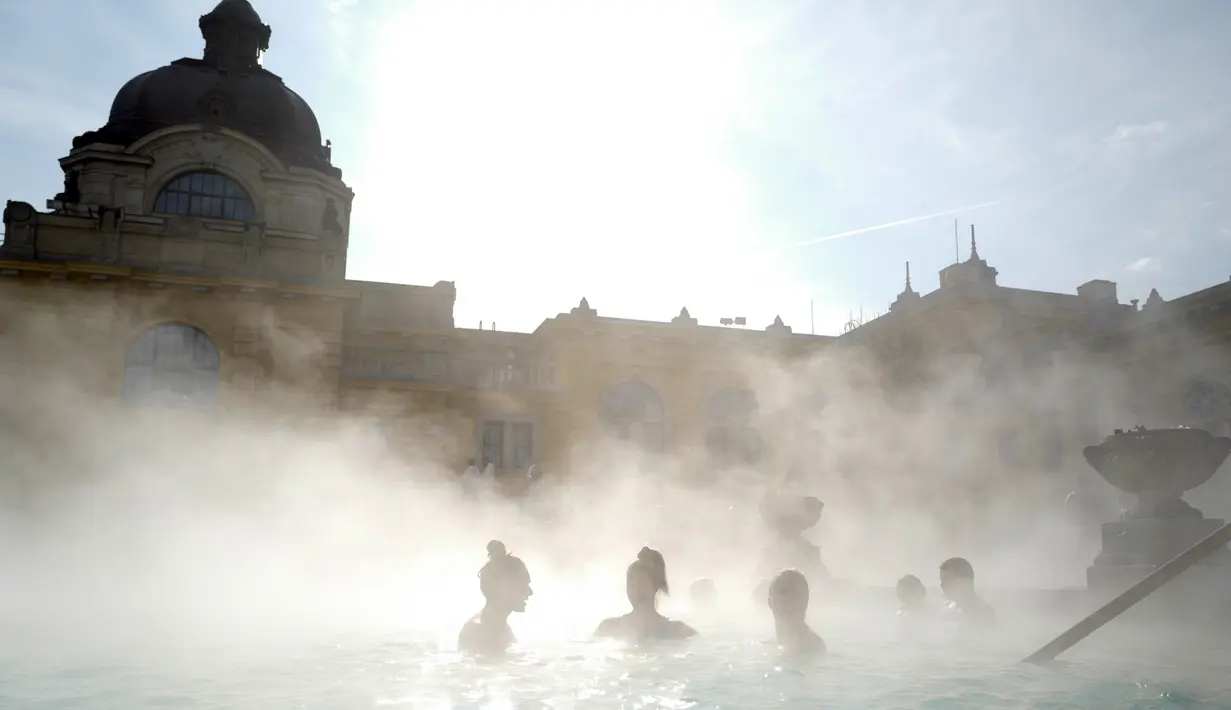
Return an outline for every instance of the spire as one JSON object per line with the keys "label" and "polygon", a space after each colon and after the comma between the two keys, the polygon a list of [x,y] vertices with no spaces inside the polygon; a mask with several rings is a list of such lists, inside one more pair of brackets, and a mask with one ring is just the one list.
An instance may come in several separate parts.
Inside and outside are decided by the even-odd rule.
{"label": "spire", "polygon": [[774,320],[764,331],[775,334],[784,335],[793,333],[791,327],[786,325],[781,318],[780,315],[776,315]]}
{"label": "spire", "polygon": [[978,253],[975,229],[971,224],[970,256],[965,262],[955,263],[942,269],[940,273],[940,284],[942,289],[958,285],[982,287],[987,286],[995,286],[998,273],[996,269],[988,264]]}
{"label": "spire", "polygon": [[891,311],[898,310],[919,299],[920,295],[914,291],[911,283],[910,270],[910,262],[906,261],[906,268],[905,288],[897,297],[890,307]]}
{"label": "spire", "polygon": [[247,0],[221,0],[213,10],[199,19],[199,28],[205,41],[204,62],[222,70],[239,72],[250,71],[258,68],[261,53],[268,50],[271,33],[271,28],[263,23],[259,15]]}
{"label": "spire", "polygon": [[597,317],[597,311],[590,306],[587,298],[583,297],[577,306],[570,310],[570,314],[575,316],[588,317]]}

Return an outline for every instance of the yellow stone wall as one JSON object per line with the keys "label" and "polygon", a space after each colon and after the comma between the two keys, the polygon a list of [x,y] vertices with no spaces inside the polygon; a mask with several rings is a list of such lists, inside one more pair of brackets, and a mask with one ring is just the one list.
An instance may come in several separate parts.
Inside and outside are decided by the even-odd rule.
{"label": "yellow stone wall", "polygon": [[179,276],[97,264],[53,264],[0,261],[0,293],[5,361],[48,377],[70,378],[86,391],[111,400],[122,397],[125,358],[131,343],[147,328],[160,323],[176,322],[193,326],[207,334],[221,352],[221,385],[219,403],[224,409],[274,406],[279,402],[305,401],[332,408],[337,397],[341,350],[342,305],[352,295],[341,289],[290,287],[254,280]]}

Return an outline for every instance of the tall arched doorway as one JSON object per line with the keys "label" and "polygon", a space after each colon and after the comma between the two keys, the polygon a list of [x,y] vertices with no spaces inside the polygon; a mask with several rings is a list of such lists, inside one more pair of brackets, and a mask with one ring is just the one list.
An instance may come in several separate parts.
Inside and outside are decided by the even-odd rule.
{"label": "tall arched doorway", "polygon": [[209,336],[199,329],[183,323],[164,323],[149,328],[140,334],[130,347],[125,360],[124,383],[124,399],[131,403],[171,406],[212,406],[216,401],[220,380],[221,361],[219,351]]}
{"label": "tall arched doorway", "polygon": [[752,424],[759,407],[754,393],[748,389],[736,387],[723,387],[711,395],[706,408],[706,447],[713,459],[718,463],[726,465],[753,465],[761,459],[763,448],[762,437]]}
{"label": "tall arched doorway", "polygon": [[639,380],[628,380],[613,386],[601,397],[599,414],[604,430],[615,439],[633,444],[647,451],[660,452],[665,449],[666,437],[665,407],[662,398],[654,388]]}

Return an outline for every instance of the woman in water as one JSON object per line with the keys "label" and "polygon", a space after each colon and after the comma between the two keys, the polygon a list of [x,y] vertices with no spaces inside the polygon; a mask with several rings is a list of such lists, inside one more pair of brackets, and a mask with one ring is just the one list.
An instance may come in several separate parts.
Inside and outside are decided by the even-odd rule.
{"label": "woman in water", "polygon": [[902,617],[917,617],[927,613],[926,596],[926,589],[919,578],[908,574],[901,578],[896,584],[896,593],[900,605],[897,614]]}
{"label": "woman in water", "polygon": [[486,545],[489,559],[478,573],[480,590],[486,601],[483,609],[466,623],[460,633],[458,643],[459,650],[466,653],[491,654],[502,652],[516,641],[507,621],[512,612],[525,612],[527,599],[532,595],[528,570],[522,560],[508,553],[503,543],[493,540]]}
{"label": "woman in water", "polygon": [[682,622],[670,620],[657,611],[658,593],[669,594],[664,560],[660,552],[644,546],[627,570],[626,577],[626,593],[632,608],[631,612],[619,617],[608,618],[601,623],[595,633],[596,637],[617,638],[635,641],[655,639],[682,639],[696,635],[696,631]]}
{"label": "woman in water", "polygon": [[809,584],[805,576],[796,569],[788,569],[779,573],[769,585],[768,596],[768,604],[774,617],[776,636],[778,644],[785,651],[792,654],[817,654],[824,653],[826,649],[824,642],[818,634],[809,627],[806,621],[806,614],[810,598]]}

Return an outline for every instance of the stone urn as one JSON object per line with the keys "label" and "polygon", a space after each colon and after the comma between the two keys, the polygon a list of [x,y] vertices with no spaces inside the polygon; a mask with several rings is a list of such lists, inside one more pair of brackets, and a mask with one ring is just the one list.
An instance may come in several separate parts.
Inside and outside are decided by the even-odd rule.
{"label": "stone urn", "polygon": [[1182,499],[1184,493],[1209,481],[1231,452],[1231,438],[1217,437],[1202,429],[1179,428],[1167,429],[1149,429],[1138,427],[1128,431],[1118,430],[1098,445],[1085,447],[1083,453],[1088,463],[1100,476],[1114,487],[1137,497],[1137,506],[1125,515],[1125,519],[1166,519],[1203,518],[1202,513]]}
{"label": "stone urn", "polygon": [[818,498],[811,496],[770,496],[763,501],[761,510],[763,518],[770,527],[781,536],[787,538],[796,537],[817,524],[821,517],[825,505]]}
{"label": "stone urn", "polygon": [[776,534],[776,538],[765,551],[760,566],[762,575],[771,576],[786,568],[795,568],[802,572],[812,583],[817,584],[829,580],[828,572],[821,559],[820,548],[805,538],[804,533],[819,522],[824,508],[824,503],[814,496],[771,495],[762,502],[761,513],[766,523]]}
{"label": "stone urn", "polygon": [[[1205,518],[1201,512],[1184,501],[1182,494],[1209,481],[1231,453],[1231,440],[1200,429],[1149,429],[1138,427],[1129,431],[1118,430],[1098,445],[1086,447],[1083,452],[1088,463],[1112,486],[1137,498],[1136,508],[1121,515],[1121,519],[1101,524],[1102,549],[1087,571],[1087,588],[1109,594],[1121,592],[1221,527],[1224,521]],[[1225,547],[1206,558],[1160,594],[1170,611],[1204,608],[1207,602],[1222,604],[1222,594],[1210,591],[1231,589],[1231,553]]]}

